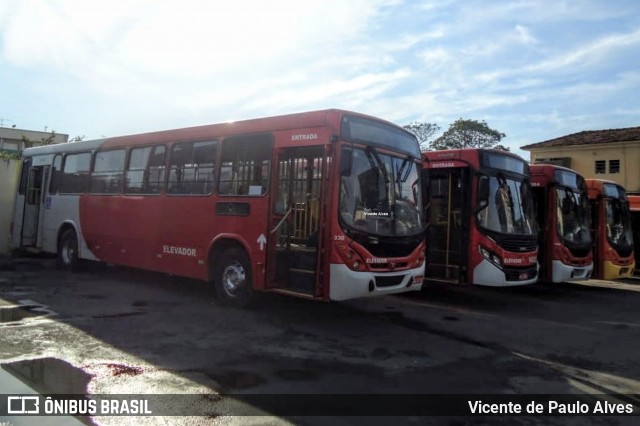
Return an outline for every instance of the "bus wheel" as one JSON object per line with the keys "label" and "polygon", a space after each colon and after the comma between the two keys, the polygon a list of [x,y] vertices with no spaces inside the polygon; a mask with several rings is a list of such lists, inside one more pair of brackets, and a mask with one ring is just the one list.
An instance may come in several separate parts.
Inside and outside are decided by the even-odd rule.
{"label": "bus wheel", "polygon": [[58,249],[57,253],[58,257],[58,264],[62,267],[73,270],[77,268],[79,262],[78,253],[78,245],[76,233],[73,229],[66,229],[61,236],[58,245]]}
{"label": "bus wheel", "polygon": [[216,270],[214,281],[216,293],[220,301],[228,305],[239,307],[243,307],[249,304],[253,298],[251,271],[246,255],[242,251],[235,249],[230,249],[222,258]]}

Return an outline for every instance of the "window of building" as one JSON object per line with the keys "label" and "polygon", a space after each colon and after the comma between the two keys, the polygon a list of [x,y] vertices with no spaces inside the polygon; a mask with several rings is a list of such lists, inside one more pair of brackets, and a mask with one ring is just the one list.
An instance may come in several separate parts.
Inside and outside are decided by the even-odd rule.
{"label": "window of building", "polygon": [[126,152],[123,148],[118,150],[102,151],[95,154],[94,166],[91,177],[90,188],[90,192],[96,194],[117,194],[120,192]]}
{"label": "window of building", "polygon": [[74,194],[87,192],[89,184],[89,176],[91,161],[91,154],[87,152],[86,153],[68,154],[65,156],[63,169],[60,182],[59,193]]}
{"label": "window of building", "polygon": [[272,135],[253,135],[224,139],[221,156],[220,175],[218,187],[218,192],[222,195],[242,195],[259,196],[267,192],[269,184],[270,163],[272,151]]}
{"label": "window of building", "polygon": [[595,174],[605,174],[606,172],[606,161],[604,160],[596,160],[595,163]]}
{"label": "window of building", "polygon": [[188,142],[175,144],[172,148],[171,152],[169,168],[169,174],[167,186],[167,193],[172,194],[211,194],[213,189],[214,175],[214,170],[217,152],[217,141],[201,141],[197,142]]}
{"label": "window of building", "polygon": [[609,160],[609,173],[620,173],[620,160]]}
{"label": "window of building", "polygon": [[157,146],[145,147],[132,149],[126,174],[125,187],[124,193],[135,194],[159,194],[162,190],[165,177],[165,148],[162,144]]}

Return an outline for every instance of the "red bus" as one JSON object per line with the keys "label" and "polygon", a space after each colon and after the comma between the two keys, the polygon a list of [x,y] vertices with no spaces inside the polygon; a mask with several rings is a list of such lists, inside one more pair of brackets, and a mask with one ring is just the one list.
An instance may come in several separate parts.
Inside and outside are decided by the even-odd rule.
{"label": "red bus", "polygon": [[540,281],[557,283],[572,280],[590,279],[593,269],[592,242],[590,230],[591,223],[589,202],[584,178],[573,170],[561,166],[542,164],[530,165],[531,181],[539,230],[539,249]]}
{"label": "red bus", "polygon": [[586,179],[589,199],[591,205],[592,225],[592,234],[594,242],[594,277],[601,279],[614,279],[628,277],[633,274],[635,266],[630,208],[625,189],[614,182],[596,179]]}
{"label": "red bus", "polygon": [[424,273],[424,234],[420,180],[422,162],[416,138],[399,126],[368,116],[337,109],[312,112],[25,149],[12,235],[14,248],[33,248],[58,255],[60,264],[72,266],[80,259],[90,259],[210,281],[223,301],[240,306],[247,303],[255,291],[273,291],[326,301],[420,290]]}
{"label": "red bus", "polygon": [[459,149],[423,153],[424,163],[425,208],[427,228],[426,279],[458,283],[465,283],[492,286],[511,286],[535,283],[538,276],[537,251],[537,227],[529,179],[529,167],[526,161],[514,154],[503,151],[484,149]]}
{"label": "red bus", "polygon": [[[635,267],[638,268],[640,267],[640,203],[640,195],[629,195],[628,198],[630,207],[631,219],[632,230],[633,232],[634,250]],[[637,268],[634,272],[635,276],[640,272]]]}

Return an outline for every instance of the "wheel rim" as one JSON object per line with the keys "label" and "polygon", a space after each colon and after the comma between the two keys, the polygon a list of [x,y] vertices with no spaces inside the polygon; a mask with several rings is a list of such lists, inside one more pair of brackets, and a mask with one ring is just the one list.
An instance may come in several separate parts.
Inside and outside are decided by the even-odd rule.
{"label": "wheel rim", "polygon": [[75,245],[70,239],[66,239],[63,244],[62,249],[62,256],[63,262],[67,265],[71,264],[75,258],[76,252]]}
{"label": "wheel rim", "polygon": [[235,297],[241,292],[245,285],[246,280],[246,276],[245,271],[242,265],[238,263],[233,263],[235,264],[227,265],[225,268],[222,275],[222,286],[225,292],[231,297]]}

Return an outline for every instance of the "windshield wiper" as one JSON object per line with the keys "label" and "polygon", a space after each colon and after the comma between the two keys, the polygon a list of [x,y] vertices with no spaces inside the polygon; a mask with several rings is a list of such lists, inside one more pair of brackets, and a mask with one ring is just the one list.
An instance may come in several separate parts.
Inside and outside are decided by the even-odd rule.
{"label": "windshield wiper", "polygon": [[[390,217],[393,221],[394,227],[395,223],[395,188],[392,186],[390,177],[388,172],[384,164],[380,158],[376,150],[369,146],[365,147],[365,152],[372,166],[377,168],[382,174],[385,182],[386,196],[389,202],[389,209]],[[395,232],[395,229],[392,230]]]}
{"label": "windshield wiper", "polygon": [[[382,173],[384,180],[387,185],[391,182],[387,171],[377,152],[369,146],[367,146],[365,151],[369,159],[373,166],[377,168]],[[372,157],[375,161],[374,165],[371,159]]]}

